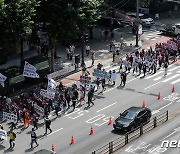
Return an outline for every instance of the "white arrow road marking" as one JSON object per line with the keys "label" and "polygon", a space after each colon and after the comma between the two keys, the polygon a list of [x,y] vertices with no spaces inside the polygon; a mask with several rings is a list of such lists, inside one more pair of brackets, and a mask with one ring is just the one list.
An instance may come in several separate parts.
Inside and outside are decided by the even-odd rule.
{"label": "white arrow road marking", "polygon": [[174,131],[159,141],[162,141],[171,136],[177,132],[180,132],[180,127],[176,128],[175,127]]}
{"label": "white arrow road marking", "polygon": [[116,104],[117,102],[114,103],[109,105],[95,112],[97,112],[97,113],[111,106]]}
{"label": "white arrow road marking", "polygon": [[63,129],[64,128],[61,128],[57,130],[52,132],[53,133],[51,133],[47,135],[42,136],[42,137],[37,139],[37,140],[41,140],[44,139],[44,138],[49,136]]}

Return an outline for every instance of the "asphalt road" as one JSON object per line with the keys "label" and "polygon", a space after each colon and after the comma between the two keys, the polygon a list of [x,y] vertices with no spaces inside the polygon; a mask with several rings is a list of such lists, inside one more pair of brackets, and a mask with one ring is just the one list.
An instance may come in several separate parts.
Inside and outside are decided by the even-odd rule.
{"label": "asphalt road", "polygon": [[180,150],[178,147],[174,148],[166,147],[165,144],[161,147],[162,142],[165,140],[166,140],[170,141],[175,140],[179,141],[180,137],[180,129],[179,116],[177,116],[166,123],[160,126],[148,133],[139,138],[134,141],[130,143],[119,151],[118,154],[161,154],[159,153],[168,154],[179,154]]}
{"label": "asphalt road", "polygon": [[[52,119],[52,125],[51,125],[53,132],[44,137],[44,129],[43,124],[40,124],[39,128],[36,132],[38,136],[38,140],[39,146],[33,149],[30,149],[30,134],[31,126],[24,130],[23,126],[19,125],[16,131],[17,135],[16,143],[17,143],[15,148],[13,151],[8,149],[9,143],[5,140],[0,146],[0,150],[5,153],[22,154],[26,153],[31,154],[41,149],[46,149],[51,150],[52,143],[54,145],[56,153],[69,154],[89,154],[93,151],[99,149],[99,148],[122,135],[121,133],[113,131],[112,125],[108,125],[109,117],[115,118],[126,109],[132,106],[141,106],[143,101],[145,101],[147,107],[148,107],[152,110],[153,116],[159,115],[167,110],[171,113],[180,113],[180,67],[179,62],[170,65],[168,69],[168,74],[165,78],[163,69],[159,69],[155,75],[148,74],[144,79],[142,76],[135,76],[130,73],[127,78],[127,85],[123,88],[119,86],[120,80],[119,73],[117,76],[116,86],[108,86],[104,94],[98,94],[101,90],[101,89],[96,92],[96,100],[94,101],[95,105],[89,108],[88,109],[86,104],[77,108],[73,113],[70,109],[66,114],[61,116],[57,118],[51,114],[50,118]],[[152,136],[153,141],[158,142],[152,144],[154,145],[159,144],[159,140],[170,133],[179,126],[178,123],[178,117],[171,122],[164,126],[158,128],[152,131],[147,134],[147,138],[140,139],[140,141],[150,144],[152,140],[148,141],[148,135],[156,136],[154,139]],[[106,70],[114,69],[118,71],[118,66],[110,66],[108,61],[107,65],[105,65]],[[171,152],[172,154],[176,154],[176,149],[169,149],[165,152]],[[73,135],[76,144],[70,145],[70,141]],[[89,135],[90,129],[91,125],[94,131],[94,135]],[[170,93],[173,85],[175,86],[175,93]],[[157,101],[157,96],[160,91],[161,99]],[[124,150],[131,145],[138,146],[133,144],[133,142],[126,146]],[[176,132],[177,138],[180,132]],[[158,136],[155,135],[157,133],[157,134],[163,134]],[[148,32],[147,35],[148,35],[152,32]],[[152,36],[153,40],[155,37]],[[158,40],[160,38],[155,38]]]}
{"label": "asphalt road", "polygon": [[[43,137],[44,131],[42,124],[37,131],[39,145],[40,146],[34,149],[30,149],[30,134],[31,126],[25,130],[22,128],[17,130],[17,144],[13,152],[12,151],[4,147],[8,147],[8,142],[4,142],[1,146],[3,146],[6,153],[16,153],[20,154],[27,153],[32,153],[40,149],[46,148],[50,150],[52,143],[55,147],[56,153],[71,154],[88,154],[120,136],[121,134],[113,131],[112,125],[108,125],[108,121],[110,116],[114,119],[122,112],[129,107],[134,106],[141,106],[144,99],[146,106],[150,108],[153,112],[153,116],[160,114],[168,109],[170,113],[175,112],[180,112],[180,84],[179,80],[180,72],[180,66],[174,63],[169,66],[168,75],[164,78],[164,70],[158,70],[156,75],[147,75],[144,79],[139,76],[135,77],[130,73],[127,79],[127,85],[123,88],[119,86],[120,80],[119,74],[117,75],[117,79],[116,86],[109,86],[106,91],[103,95],[97,94],[102,90],[96,91],[96,96],[95,105],[89,108],[85,105],[76,109],[74,112],[68,111],[67,115],[62,115],[62,117],[56,118],[53,115],[49,117],[52,119],[52,127],[53,133]],[[74,137],[75,142],[74,146],[69,144],[72,136]],[[89,135],[90,129],[92,125],[94,131],[94,135]],[[171,93],[172,84],[175,85],[175,93]],[[157,95],[160,91],[161,95],[161,99],[157,101]],[[165,129],[157,129],[156,132],[161,132]],[[164,127],[170,131],[171,127]],[[118,69],[117,67],[113,67],[113,69]],[[107,70],[112,68],[110,66]],[[175,129],[176,125],[172,128]],[[164,134],[166,136],[168,132]]]}

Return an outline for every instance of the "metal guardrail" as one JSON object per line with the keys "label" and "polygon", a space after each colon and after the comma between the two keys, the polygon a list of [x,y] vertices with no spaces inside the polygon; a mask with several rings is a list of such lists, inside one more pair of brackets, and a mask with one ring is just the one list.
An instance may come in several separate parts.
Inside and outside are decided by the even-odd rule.
{"label": "metal guardrail", "polygon": [[138,138],[144,134],[145,133],[157,127],[167,121],[169,118],[168,109],[167,111],[157,116],[152,119],[151,119],[149,123],[145,124],[142,125],[129,132],[128,132],[121,137],[118,138],[112,141],[100,148],[95,151],[92,152],[92,154],[111,154],[115,152],[126,145],[127,144],[132,141]]}

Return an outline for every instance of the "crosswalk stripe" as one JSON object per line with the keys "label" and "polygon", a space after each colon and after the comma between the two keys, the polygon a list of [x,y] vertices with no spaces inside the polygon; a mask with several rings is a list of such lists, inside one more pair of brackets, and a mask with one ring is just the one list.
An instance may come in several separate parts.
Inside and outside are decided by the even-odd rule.
{"label": "crosswalk stripe", "polygon": [[174,81],[169,84],[174,84],[178,82],[180,82],[180,79],[178,79]]}
{"label": "crosswalk stripe", "polygon": [[169,71],[173,71],[179,68],[180,68],[180,66],[176,66],[178,67],[175,67],[169,70]]}
{"label": "crosswalk stripe", "polygon": [[163,71],[159,71],[161,72],[158,72],[152,75],[145,78],[145,79],[149,79],[154,77],[162,73],[163,73]]}
{"label": "crosswalk stripe", "polygon": [[179,71],[176,72],[179,73],[180,73],[180,69]]}
{"label": "crosswalk stripe", "polygon": [[110,70],[115,70],[119,68],[121,66],[116,66],[114,67],[113,67],[109,69],[105,70],[108,72]]}
{"label": "crosswalk stripe", "polygon": [[[154,79],[156,81],[161,79],[163,79],[161,78],[165,76],[161,76]],[[168,76],[173,73],[171,73],[171,72],[166,75]]]}
{"label": "crosswalk stripe", "polygon": [[177,74],[173,76],[162,81],[162,82],[166,82],[175,78],[179,76],[180,76],[180,74]]}

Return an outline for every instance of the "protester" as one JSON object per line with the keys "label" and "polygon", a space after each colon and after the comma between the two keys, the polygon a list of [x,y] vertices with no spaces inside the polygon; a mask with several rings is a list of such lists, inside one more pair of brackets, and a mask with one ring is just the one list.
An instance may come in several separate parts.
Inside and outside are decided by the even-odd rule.
{"label": "protester", "polygon": [[9,140],[10,146],[9,148],[14,148],[15,147],[15,143],[16,135],[13,131],[13,129],[10,129],[9,133],[8,131],[9,136]]}
{"label": "protester", "polygon": [[51,125],[51,120],[47,117],[45,117],[45,135],[47,134],[47,130],[48,128],[51,134],[52,131],[50,127]]}
{"label": "protester", "polygon": [[33,127],[32,129],[31,134],[31,148],[33,148],[33,144],[35,141],[37,147],[39,144],[37,142],[37,136],[35,131]]}

